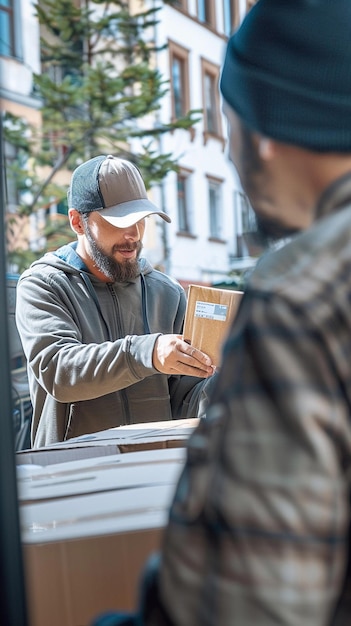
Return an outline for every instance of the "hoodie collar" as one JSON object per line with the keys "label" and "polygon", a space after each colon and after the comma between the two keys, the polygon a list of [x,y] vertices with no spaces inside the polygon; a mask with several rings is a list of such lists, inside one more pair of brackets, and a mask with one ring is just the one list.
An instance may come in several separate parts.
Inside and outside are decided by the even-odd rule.
{"label": "hoodie collar", "polygon": [[76,250],[78,242],[73,242],[63,246],[57,250],[53,254],[62,260],[72,267],[79,271],[83,271],[87,272],[89,271],[86,265],[79,255],[77,254]]}

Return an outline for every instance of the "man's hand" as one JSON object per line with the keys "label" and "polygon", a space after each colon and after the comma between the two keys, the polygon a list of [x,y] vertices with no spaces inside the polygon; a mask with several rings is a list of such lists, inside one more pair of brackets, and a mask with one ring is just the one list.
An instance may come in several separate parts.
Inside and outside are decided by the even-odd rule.
{"label": "man's hand", "polygon": [[153,365],[160,373],[195,376],[202,378],[206,378],[212,375],[215,370],[215,366],[213,366],[210,358],[204,353],[188,344],[183,340],[181,335],[169,335],[160,335],[155,344],[153,355]]}

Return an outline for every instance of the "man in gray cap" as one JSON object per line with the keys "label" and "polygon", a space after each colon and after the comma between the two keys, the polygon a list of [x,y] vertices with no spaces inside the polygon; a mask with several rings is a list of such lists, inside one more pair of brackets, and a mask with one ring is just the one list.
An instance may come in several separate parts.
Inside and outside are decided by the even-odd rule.
{"label": "man in gray cap", "polygon": [[174,497],[164,537],[160,563],[142,610],[146,625],[203,626],[347,626],[351,623],[349,547],[351,452],[351,0],[259,0],[228,42],[220,84],[229,128],[229,151],[262,229],[270,238],[292,236],[289,243],[261,259],[247,284],[240,308],[224,348],[223,362],[206,415],[188,442],[187,461]]}
{"label": "man in gray cap", "polygon": [[154,213],[169,222],[170,218],[149,201],[141,175],[137,167],[128,161],[109,155],[100,155],[82,164],[73,173],[68,195],[70,225],[77,236],[77,241],[45,255],[21,275],[17,290],[16,321],[27,360],[30,391],[33,406],[32,445],[38,447],[124,424],[200,416],[204,414],[209,390],[214,380],[212,363],[208,356],[184,342],[181,336],[186,304],[185,292],[179,283],[151,267],[147,260],[140,256],[146,217]]}

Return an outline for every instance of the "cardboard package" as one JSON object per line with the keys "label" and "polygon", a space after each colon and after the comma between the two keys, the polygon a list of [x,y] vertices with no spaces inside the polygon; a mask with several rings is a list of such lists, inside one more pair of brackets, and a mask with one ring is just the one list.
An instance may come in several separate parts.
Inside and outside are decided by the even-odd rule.
{"label": "cardboard package", "polygon": [[102,446],[95,448],[88,446],[77,446],[71,445],[66,442],[63,445],[59,444],[39,448],[22,450],[16,452],[15,459],[17,465],[45,465],[82,459],[94,458],[97,456],[109,456],[119,453],[118,447],[114,444]]}
{"label": "cardboard package", "polygon": [[121,453],[145,450],[185,447],[188,439],[198,424],[199,418],[186,419],[134,424],[113,428],[70,439],[64,442],[40,448],[16,452],[16,464],[21,465],[26,464],[47,465],[87,458],[115,455]]}
{"label": "cardboard package", "polygon": [[205,353],[211,357],[214,365],[220,366],[221,354],[222,347],[232,322],[239,306],[243,292],[224,289],[220,289],[195,285],[189,285],[188,298],[183,334],[184,340]]}
{"label": "cardboard package", "polygon": [[129,488],[114,491],[47,500],[39,503],[20,505],[20,515],[29,620],[31,626],[91,626],[92,620],[108,610],[132,610],[136,608],[141,573],[149,556],[159,549],[163,530],[168,518],[169,507],[174,491],[174,483],[164,485]]}
{"label": "cardboard package", "polygon": [[159,550],[163,529],[168,519],[169,508],[184,461],[186,452],[184,448],[133,452],[129,454],[74,461],[20,472],[18,483],[20,522],[29,617],[31,626],[90,626],[94,618],[109,610],[132,610],[136,608],[141,574],[149,555]]}
{"label": "cardboard package", "polygon": [[119,454],[100,458],[61,463],[44,467],[32,466],[18,466],[18,469],[26,471],[18,471],[18,496],[20,504],[39,502],[93,493],[114,492],[121,490],[150,486],[158,486],[175,484],[179,477],[185,461],[185,449],[170,449],[136,452],[124,455]]}

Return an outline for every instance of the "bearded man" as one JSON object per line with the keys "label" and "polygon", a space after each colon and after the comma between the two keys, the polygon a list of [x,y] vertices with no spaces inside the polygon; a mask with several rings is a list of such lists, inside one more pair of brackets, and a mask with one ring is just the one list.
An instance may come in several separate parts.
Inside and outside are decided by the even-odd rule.
{"label": "bearded man", "polygon": [[143,179],[137,167],[129,161],[110,155],[100,155],[80,165],[73,173],[68,195],[70,225],[77,236],[77,241],[45,255],[21,275],[17,290],[16,321],[26,357],[31,398],[33,406],[32,447],[40,447],[81,435],[126,424],[203,416],[215,371],[208,356],[184,342],[181,335],[186,306],[186,294],[178,282],[151,267],[150,263],[140,256],[146,217],[155,213],[169,223],[171,219],[148,199]]}

